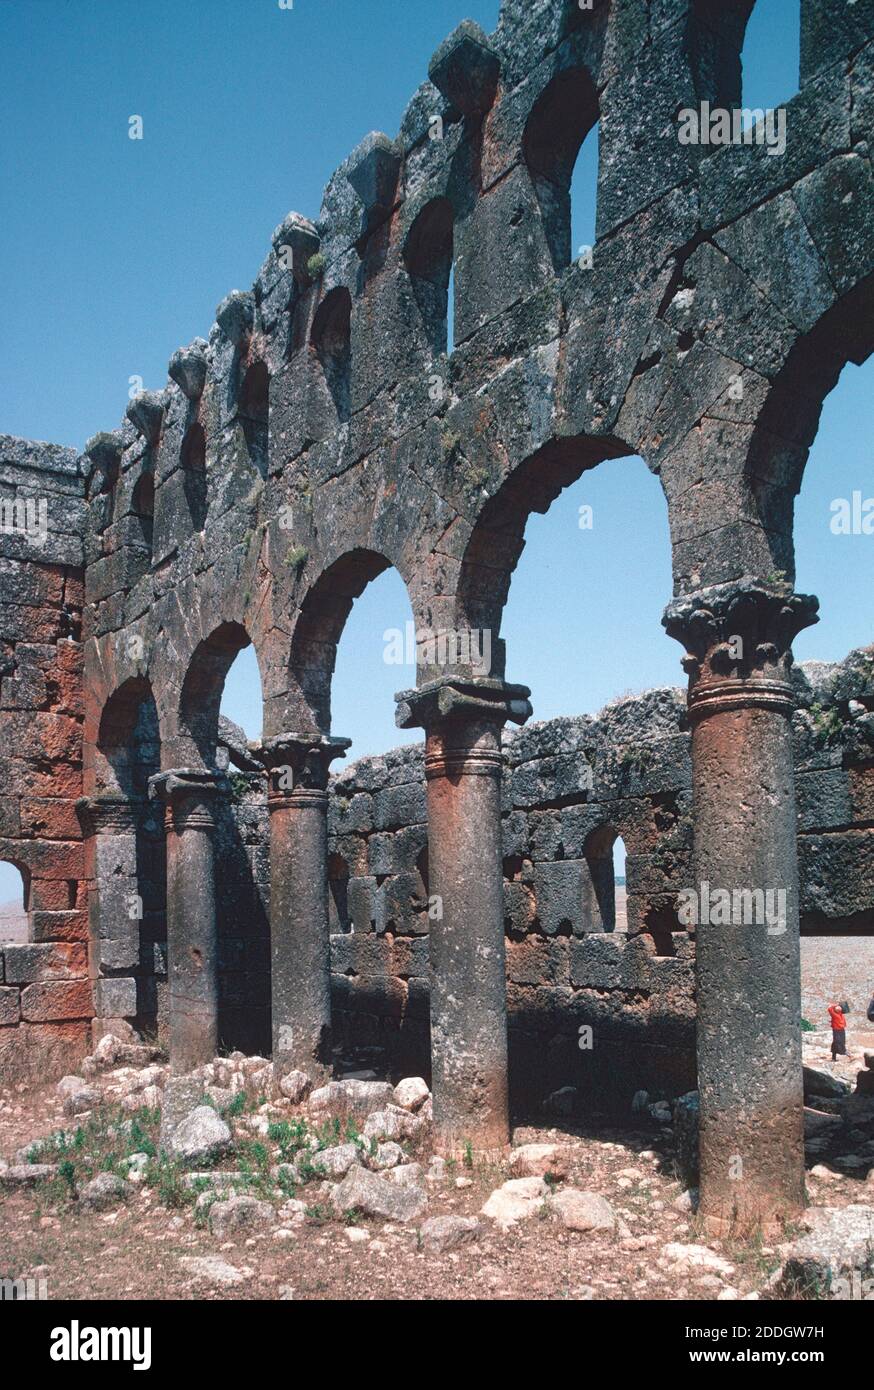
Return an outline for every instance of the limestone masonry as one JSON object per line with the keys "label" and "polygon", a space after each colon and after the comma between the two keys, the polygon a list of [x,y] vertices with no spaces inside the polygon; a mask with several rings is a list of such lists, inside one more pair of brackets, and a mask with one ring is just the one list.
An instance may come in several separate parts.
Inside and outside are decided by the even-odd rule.
{"label": "limestone masonry", "polygon": [[[700,1088],[701,1211],[711,1222],[792,1214],[802,1204],[802,1096],[798,931],[871,931],[874,891],[874,659],[869,648],[835,667],[792,668],[792,638],[816,619],[817,600],[794,592],[793,505],[824,400],[846,363],[866,360],[874,340],[874,0],[802,0],[802,90],[786,107],[786,146],[685,144],[676,137],[680,109],[741,104],[740,49],[753,0],[505,1],[493,36],[466,20],[438,50],[395,135],[369,134],[330,179],[316,223],[291,212],[277,229],[254,286],[223,299],[208,335],[173,353],[166,387],[135,396],[119,429],[95,434],[83,452],[6,437],[0,440],[2,857],[20,866],[27,882],[30,943],[0,951],[0,1059],[69,1067],[97,1032],[165,1026],[177,1072],[211,1061],[219,1044],[272,1048],[276,1079],[301,1069],[318,1085],[340,1051],[433,1078],[435,1132],[447,1148],[462,1137],[485,1149],[506,1143],[509,1111],[567,1083],[617,1105],[641,1085],[665,1096]],[[690,688],[617,701],[600,714],[528,726],[538,689],[506,684],[500,619],[528,517],[599,461],[639,454],[660,478],[669,510],[675,582],[664,625],[682,647]],[[420,630],[490,636],[493,662],[485,675],[466,646],[421,648],[418,688],[399,697],[398,723],[424,729],[425,746],[358,762],[330,780],[346,743],[329,718],[335,652],[353,601],[390,564],[401,573]],[[784,893],[784,931],[679,923],[677,893],[700,884]],[[582,139],[600,119],[597,240],[591,269],[571,259],[569,181]],[[218,718],[224,677],[238,651],[253,642],[264,689],[264,740],[253,749]],[[615,933],[611,852],[617,833],[628,846],[628,934]],[[447,355],[447,291],[454,266],[454,350]],[[746,1182],[730,1181],[728,1157],[741,1154]]]}

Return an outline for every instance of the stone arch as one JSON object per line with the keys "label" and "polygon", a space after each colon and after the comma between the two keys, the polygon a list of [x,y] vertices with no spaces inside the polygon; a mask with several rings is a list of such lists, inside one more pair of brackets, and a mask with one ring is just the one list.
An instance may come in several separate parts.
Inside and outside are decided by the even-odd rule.
{"label": "stone arch", "polygon": [[162,808],[149,798],[149,778],[161,770],[159,717],[150,681],[143,675],[129,677],[109,695],[101,711],[94,753],[95,798],[87,805],[88,852],[94,902],[91,910],[92,949],[98,971],[97,996],[99,1013],[136,1017],[144,1027],[154,1028],[159,1016],[159,1000],[166,983],[166,849]]}
{"label": "stone arch", "polygon": [[534,103],[526,123],[522,145],[523,158],[530,174],[540,208],[544,231],[554,269],[559,274],[571,262],[571,183],[575,164],[582,144],[599,119],[599,103],[597,90],[589,72],[581,65],[558,71]]}
{"label": "stone arch", "polygon": [[266,362],[256,358],[247,368],[241,382],[238,404],[238,418],[243,430],[250,463],[262,477],[266,477],[268,463],[270,374]]}
{"label": "stone arch", "polygon": [[155,503],[155,488],[154,473],[150,470],[144,470],[134,487],[131,502],[132,513],[139,523],[141,528],[143,541],[150,551],[152,547]]}
{"label": "stone arch", "polygon": [[314,316],[310,337],[311,347],[321,369],[324,381],[333,402],[338,421],[342,423],[348,420],[351,412],[351,318],[352,300],[348,288],[341,286],[330,291],[321,302]]}
{"label": "stone arch", "polygon": [[101,712],[96,742],[95,787],[98,794],[105,792],[118,794],[133,798],[145,798],[148,793],[148,777],[160,769],[160,740],[158,716],[150,682],[146,676],[132,676],[123,682],[107,699]]}
{"label": "stone arch", "polygon": [[571,439],[552,439],[521,463],[485,503],[475,524],[463,556],[456,595],[456,618],[458,627],[491,632],[493,675],[503,675],[504,663],[498,636],[512,575],[523,548],[525,526],[531,512],[546,513],[560,492],[601,461],[633,455],[633,450],[616,437],[577,436]]}
{"label": "stone arch", "polygon": [[418,309],[425,338],[434,357],[448,351],[448,296],[454,253],[455,210],[449,197],[441,196],[426,203],[411,226],[404,244],[403,259]]}
{"label": "stone arch", "polygon": [[182,441],[180,461],[183,472],[183,489],[193,529],[197,531],[202,530],[206,520],[207,506],[206,434],[203,426],[199,420],[194,420],[187,429]]}
{"label": "stone arch", "polygon": [[794,500],[801,488],[810,449],[816,436],[825,399],[835,387],[846,364],[863,365],[874,351],[874,276],[872,272],[826,311],[811,330],[798,338],[774,382],[756,422],[744,466],[744,487],[752,497],[769,545],[774,569],[783,573],[790,584],[795,578],[793,528]]}
{"label": "stone arch", "polygon": [[[725,32],[730,44],[726,57],[732,65],[728,75],[733,78],[735,51],[742,81],[742,99],[744,107],[750,107],[750,96],[747,72],[749,61],[768,38],[767,32],[760,32],[760,27],[778,17],[784,38],[781,47],[800,46],[802,0],[786,5],[784,0],[733,0],[733,4],[718,3],[714,0],[695,0],[702,22]],[[794,86],[790,90],[768,93],[767,105],[774,108],[779,100],[781,106],[798,92],[800,75],[796,69]],[[717,96],[721,105],[729,106],[737,99],[733,95],[734,87],[730,86],[726,94],[717,88]],[[793,30],[791,35],[786,31],[790,22]]]}
{"label": "stone arch", "polygon": [[[179,739],[189,742],[200,764],[207,769],[215,767],[218,738],[218,723],[225,678],[238,652],[250,645],[251,639],[245,628],[237,621],[223,621],[198,643],[190,659],[179,696]],[[263,669],[259,658],[259,669],[262,673],[263,690]]]}
{"label": "stone arch", "polygon": [[328,853],[327,865],[329,922],[330,930],[333,934],[350,934],[354,929],[349,902],[349,889],[350,869],[348,861],[340,852]]}
{"label": "stone arch", "polygon": [[360,547],[347,552],[327,566],[306,594],[299,613],[291,644],[290,664],[292,677],[303,701],[301,715],[312,727],[301,732],[329,733],[331,728],[331,683],[336,661],[337,648],[354,601],[362,594],[369,583],[392,566],[392,561],[376,550]]}

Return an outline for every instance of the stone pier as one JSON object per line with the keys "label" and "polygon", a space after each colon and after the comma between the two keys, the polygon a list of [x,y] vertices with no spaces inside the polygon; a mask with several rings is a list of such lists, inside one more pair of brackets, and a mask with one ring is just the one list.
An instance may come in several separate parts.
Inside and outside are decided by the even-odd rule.
{"label": "stone pier", "polygon": [[165,807],[167,859],[167,917],[170,1056],[173,1070],[181,1074],[213,1059],[218,1047],[218,970],[213,842],[215,797],[220,794],[220,778],[214,772],[185,768],[163,772],[149,779],[150,796],[160,797]]}

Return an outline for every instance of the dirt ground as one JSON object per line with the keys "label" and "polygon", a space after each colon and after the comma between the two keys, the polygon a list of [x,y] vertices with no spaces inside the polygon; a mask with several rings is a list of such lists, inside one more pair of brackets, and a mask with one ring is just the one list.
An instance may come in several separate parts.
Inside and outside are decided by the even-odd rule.
{"label": "dirt ground", "polygon": [[[106,1213],[83,1212],[77,1202],[59,1200],[56,1191],[0,1192],[0,1278],[46,1277],[51,1299],[297,1299],[302,1300],[487,1299],[526,1300],[712,1300],[728,1287],[740,1298],[762,1292],[781,1259],[774,1246],[715,1241],[701,1234],[695,1216],[675,1206],[682,1190],[673,1175],[670,1140],[662,1130],[518,1128],[513,1143],[558,1142],[569,1145],[572,1157],[562,1184],[605,1195],[627,1230],[582,1233],[566,1230],[554,1216],[534,1216],[504,1234],[484,1217],[479,1241],[444,1254],[423,1250],[418,1224],[407,1227],[362,1218],[353,1226],[327,1216],[326,1183],[310,1184],[299,1193],[310,1203],[305,1221],[281,1225],[232,1241],[219,1241],[197,1223],[192,1208],[168,1209],[151,1187],[137,1187],[126,1204]],[[0,1092],[0,1153],[10,1161],[19,1146],[65,1124],[52,1086],[39,1093]],[[452,1165],[440,1184],[430,1184],[427,1215],[477,1215],[491,1192],[510,1176],[504,1165]],[[872,1187],[859,1176],[833,1174],[828,1182],[810,1178],[811,1198],[833,1206],[871,1199]],[[706,1244],[733,1267],[730,1275],[695,1269],[665,1256],[663,1247],[672,1242]],[[195,1274],[182,1262],[193,1257],[217,1257],[221,1264]]]}
{"label": "dirt ground", "polygon": [[850,1032],[871,1027],[867,1022],[866,1013],[868,1004],[874,992],[874,937],[817,937],[803,938],[801,944],[802,970],[802,1015],[818,1029],[828,1026],[827,1004],[846,1000],[850,1003],[851,1013],[849,1018]]}

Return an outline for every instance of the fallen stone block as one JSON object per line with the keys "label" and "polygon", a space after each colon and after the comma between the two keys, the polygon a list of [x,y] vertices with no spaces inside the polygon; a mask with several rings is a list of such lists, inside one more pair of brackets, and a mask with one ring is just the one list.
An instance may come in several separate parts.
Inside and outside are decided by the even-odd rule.
{"label": "fallen stone block", "polygon": [[366,1215],[406,1224],[422,1215],[427,1206],[427,1195],[419,1188],[391,1181],[363,1168],[354,1166],[335,1188],[332,1197],[334,1209],[341,1215],[356,1210]]}

